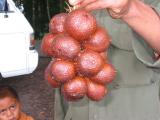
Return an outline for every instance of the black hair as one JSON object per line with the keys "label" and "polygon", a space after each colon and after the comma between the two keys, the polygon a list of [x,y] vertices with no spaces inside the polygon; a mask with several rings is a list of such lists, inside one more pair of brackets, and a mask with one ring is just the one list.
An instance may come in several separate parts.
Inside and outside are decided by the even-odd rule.
{"label": "black hair", "polygon": [[0,85],[0,99],[5,97],[10,96],[18,100],[19,102],[19,98],[18,94],[14,88],[8,85]]}

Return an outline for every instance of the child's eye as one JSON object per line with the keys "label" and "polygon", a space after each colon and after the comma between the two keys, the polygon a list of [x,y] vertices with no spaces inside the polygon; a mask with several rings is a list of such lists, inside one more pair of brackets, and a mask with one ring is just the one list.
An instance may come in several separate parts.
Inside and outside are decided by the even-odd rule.
{"label": "child's eye", "polygon": [[12,105],[10,107],[11,111],[12,110],[16,108],[16,104]]}
{"label": "child's eye", "polygon": [[6,111],[6,109],[2,109],[1,111],[0,109],[0,114],[3,115]]}

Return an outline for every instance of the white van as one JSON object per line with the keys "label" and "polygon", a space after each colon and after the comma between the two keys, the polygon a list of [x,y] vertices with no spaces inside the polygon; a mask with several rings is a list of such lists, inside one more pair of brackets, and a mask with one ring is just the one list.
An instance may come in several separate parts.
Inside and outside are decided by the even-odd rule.
{"label": "white van", "polygon": [[15,3],[11,0],[0,0],[0,72],[2,77],[4,78],[9,77],[22,75],[32,73],[36,68],[38,64],[38,52],[35,50],[33,45],[32,44],[34,37],[33,33],[34,33],[33,29],[27,20],[21,12],[15,5]]}

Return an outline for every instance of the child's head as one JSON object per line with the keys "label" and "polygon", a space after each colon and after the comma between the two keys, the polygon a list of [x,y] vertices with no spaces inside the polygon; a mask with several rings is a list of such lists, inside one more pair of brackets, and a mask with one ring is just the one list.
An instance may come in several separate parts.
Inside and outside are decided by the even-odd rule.
{"label": "child's head", "polygon": [[11,87],[10,86],[0,85],[0,120],[19,120],[21,111],[20,108],[21,108],[20,101],[18,95],[15,90]]}

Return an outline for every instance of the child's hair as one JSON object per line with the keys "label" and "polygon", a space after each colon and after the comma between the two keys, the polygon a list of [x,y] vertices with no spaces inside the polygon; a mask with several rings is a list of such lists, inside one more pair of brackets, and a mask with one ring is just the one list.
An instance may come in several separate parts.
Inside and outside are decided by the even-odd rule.
{"label": "child's hair", "polygon": [[8,85],[0,85],[0,99],[4,98],[9,96],[14,98],[18,100],[19,102],[19,97],[15,89]]}

